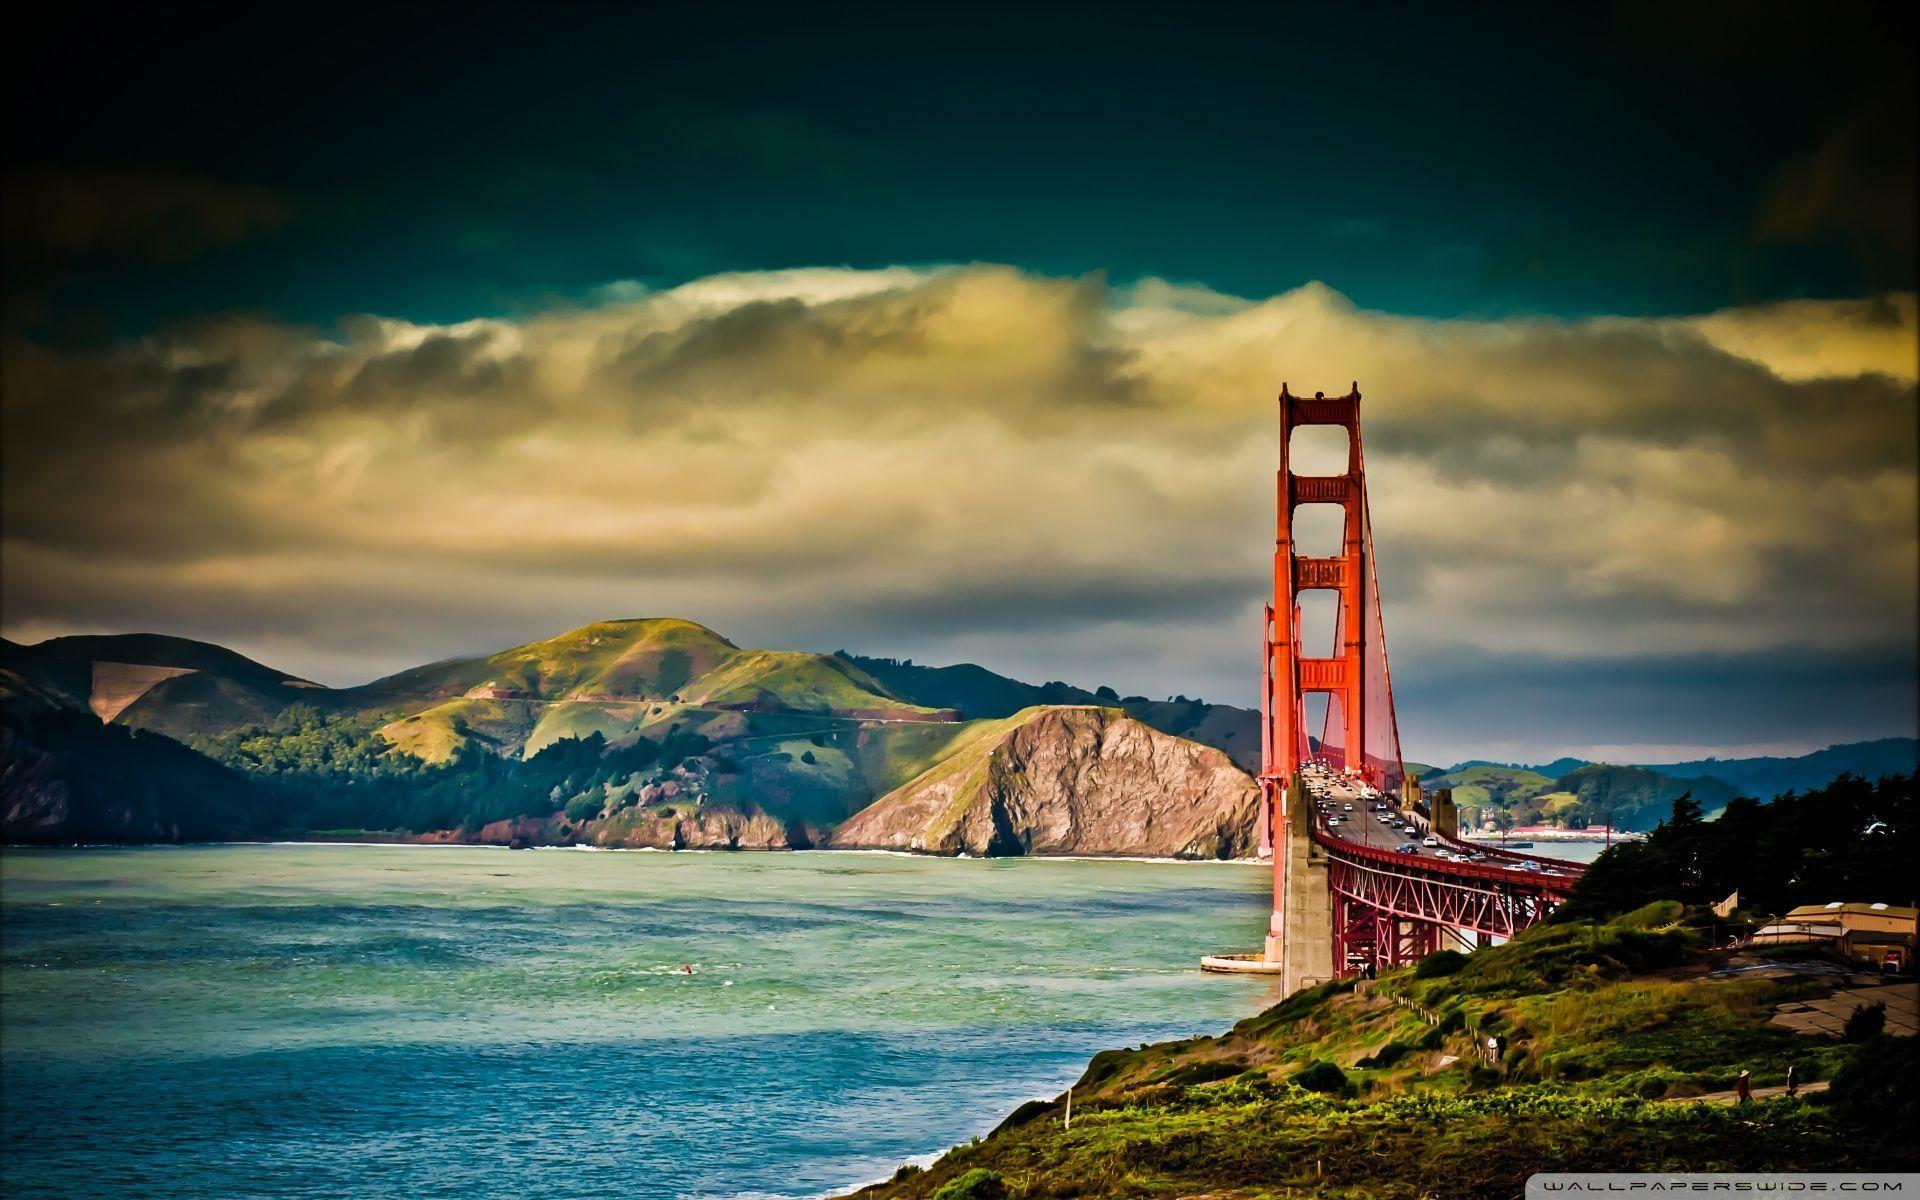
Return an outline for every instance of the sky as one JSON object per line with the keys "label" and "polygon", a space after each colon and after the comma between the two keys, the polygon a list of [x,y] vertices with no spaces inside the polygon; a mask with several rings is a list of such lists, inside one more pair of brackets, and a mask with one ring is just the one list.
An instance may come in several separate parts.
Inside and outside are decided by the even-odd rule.
{"label": "sky", "polygon": [[1892,6],[1591,6],[844,7],[349,7],[308,14],[161,10],[104,23],[80,8],[32,17],[8,75],[0,423],[0,633],[21,641],[74,632],[149,630],[214,640],[311,679],[346,685],[433,658],[488,651],[610,616],[686,615],[747,644],[976,662],[1018,677],[1252,703],[1271,520],[1275,393],[1360,387],[1378,567],[1404,745],[1413,758],[1680,760],[1912,733],[1916,717],[1916,212],[1912,27]]}

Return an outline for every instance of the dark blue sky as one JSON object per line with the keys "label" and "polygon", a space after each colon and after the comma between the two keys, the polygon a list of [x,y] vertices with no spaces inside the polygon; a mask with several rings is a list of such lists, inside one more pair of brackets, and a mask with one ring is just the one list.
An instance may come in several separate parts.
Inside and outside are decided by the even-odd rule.
{"label": "dark blue sky", "polygon": [[[360,310],[435,321],[519,311],[620,278],[667,285],[721,270],[997,260],[1052,274],[1156,275],[1258,297],[1322,279],[1367,307],[1426,315],[1679,314],[1786,296],[1847,296],[1913,286],[1910,28],[1880,5],[1594,6],[643,6],[377,7],[213,15],[169,8],[112,16],[70,5],[17,41],[6,84],[13,314],[47,337],[137,330],[183,315],[240,307],[315,323]],[[48,180],[165,210],[133,235],[80,231],[51,251],[39,236],[47,205],[16,193]],[[239,232],[193,238],[180,180],[241,190],[272,209]]]}

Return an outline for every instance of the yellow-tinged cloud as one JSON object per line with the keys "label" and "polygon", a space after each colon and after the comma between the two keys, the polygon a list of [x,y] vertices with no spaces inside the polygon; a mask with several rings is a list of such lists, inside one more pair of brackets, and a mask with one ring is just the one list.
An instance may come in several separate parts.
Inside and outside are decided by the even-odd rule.
{"label": "yellow-tinged cloud", "polygon": [[798,271],[716,277],[666,291],[613,286],[596,306],[443,327],[356,317],[332,336],[256,321],[226,321],[95,352],[13,343],[4,356],[4,605],[10,636],[97,627],[234,630],[289,646],[288,666],[322,674],[331,653],[372,669],[547,631],[585,617],[674,612],[760,635],[956,644],[971,636],[1124,637],[1114,657],[1226,661],[1244,649],[1270,546],[1275,392],[1361,386],[1380,566],[1396,654],[1455,647],[1582,655],[1911,644],[1915,548],[1915,298],[1781,304],[1678,320],[1432,321],[1365,312],[1319,284],[1257,302],[1152,280],[1125,289],[978,266],[920,271]]}

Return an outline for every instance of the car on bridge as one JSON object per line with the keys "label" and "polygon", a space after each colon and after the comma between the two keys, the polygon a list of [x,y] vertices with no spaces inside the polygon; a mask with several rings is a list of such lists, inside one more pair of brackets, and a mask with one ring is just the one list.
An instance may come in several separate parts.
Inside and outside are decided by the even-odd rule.
{"label": "car on bridge", "polygon": [[1427,847],[1437,847],[1441,844],[1436,836],[1429,835],[1423,839],[1423,845]]}

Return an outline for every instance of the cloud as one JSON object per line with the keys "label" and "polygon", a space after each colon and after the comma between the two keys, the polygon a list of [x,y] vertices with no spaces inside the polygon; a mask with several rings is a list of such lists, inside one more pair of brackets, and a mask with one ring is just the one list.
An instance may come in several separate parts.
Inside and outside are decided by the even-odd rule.
{"label": "cloud", "polygon": [[[329,334],[245,318],[210,322],[98,351],[12,341],[0,362],[4,423],[4,610],[9,637],[85,628],[155,628],[235,641],[303,674],[341,683],[440,655],[486,650],[602,616],[676,613],[702,619],[747,642],[975,658],[1016,674],[1247,700],[1271,524],[1275,393],[1361,385],[1380,570],[1397,673],[1436,710],[1447,701],[1423,663],[1639,664],[1672,655],[1912,657],[1916,563],[1915,298],[1781,304],[1680,320],[1436,321],[1369,313],[1319,284],[1259,301],[1151,280],[1123,289],[984,265],[870,272],[817,270],[719,276],[674,289],[608,288],[597,305],[441,327],[356,317]],[[1681,731],[1595,727],[1584,743],[1699,741]]]}

